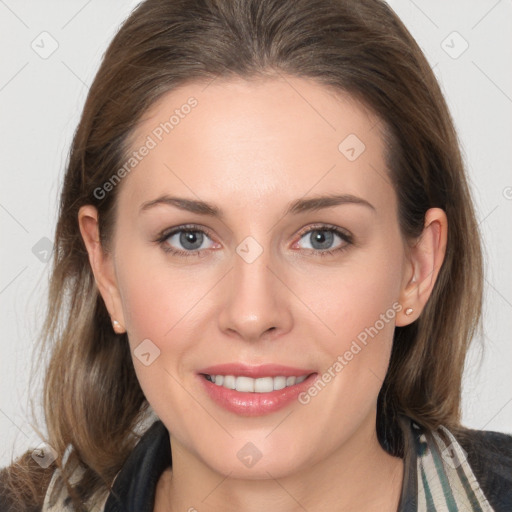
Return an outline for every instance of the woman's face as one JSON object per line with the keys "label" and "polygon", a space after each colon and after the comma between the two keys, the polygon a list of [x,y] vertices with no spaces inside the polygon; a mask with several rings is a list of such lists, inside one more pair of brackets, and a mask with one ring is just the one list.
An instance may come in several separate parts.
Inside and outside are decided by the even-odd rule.
{"label": "woman's face", "polygon": [[136,373],[147,399],[170,432],[173,449],[231,477],[258,478],[284,475],[310,466],[352,445],[375,442],[376,400],[388,367],[395,323],[404,323],[404,289],[411,276],[411,268],[398,222],[396,197],[386,169],[379,121],[348,97],[339,97],[313,81],[290,77],[256,82],[215,80],[212,84],[190,84],[169,93],[147,113],[130,143],[135,154],[119,187],[111,269],[116,291],[107,301],[127,331]]}

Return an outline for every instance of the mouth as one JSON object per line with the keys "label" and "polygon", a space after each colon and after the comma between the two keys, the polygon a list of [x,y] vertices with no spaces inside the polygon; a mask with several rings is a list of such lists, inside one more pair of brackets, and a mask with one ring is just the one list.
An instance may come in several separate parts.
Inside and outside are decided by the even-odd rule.
{"label": "mouth", "polygon": [[197,375],[207,396],[217,405],[233,413],[243,416],[260,416],[274,412],[292,404],[300,393],[308,388],[319,374],[312,370],[276,365],[247,366],[236,363],[213,366],[200,370]]}

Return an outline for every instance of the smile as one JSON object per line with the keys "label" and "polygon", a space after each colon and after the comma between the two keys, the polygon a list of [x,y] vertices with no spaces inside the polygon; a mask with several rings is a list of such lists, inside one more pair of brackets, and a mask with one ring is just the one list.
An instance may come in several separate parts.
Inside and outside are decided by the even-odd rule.
{"label": "smile", "polygon": [[299,384],[306,379],[309,375],[295,376],[284,376],[253,378],[245,376],[223,375],[211,375],[207,374],[203,376],[211,382],[219,386],[241,392],[262,393],[268,393]]}
{"label": "smile", "polygon": [[201,387],[209,399],[215,404],[223,409],[241,416],[262,416],[282,409],[295,403],[299,394],[307,389],[314,381],[318,377],[318,373],[313,370],[272,364],[253,366],[237,363],[227,363],[206,368],[202,368],[197,374]]}

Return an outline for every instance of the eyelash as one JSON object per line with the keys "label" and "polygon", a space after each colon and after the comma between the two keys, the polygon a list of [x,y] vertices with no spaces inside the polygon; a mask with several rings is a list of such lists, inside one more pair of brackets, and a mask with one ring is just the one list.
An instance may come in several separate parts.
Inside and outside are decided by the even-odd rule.
{"label": "eyelash", "polygon": [[[173,235],[183,232],[202,233],[206,235],[211,239],[212,237],[210,233],[207,229],[194,225],[184,225],[161,232],[155,242],[159,244],[165,252],[180,257],[204,257],[200,254],[205,250],[183,251],[172,248],[165,242]],[[315,256],[325,257],[335,254],[340,254],[353,244],[353,238],[349,233],[344,231],[337,227],[325,224],[309,226],[307,230],[299,233],[299,240],[305,235],[311,232],[317,231],[324,232],[331,232],[340,237],[346,244],[334,249],[325,250],[305,249],[307,251],[312,251]]]}

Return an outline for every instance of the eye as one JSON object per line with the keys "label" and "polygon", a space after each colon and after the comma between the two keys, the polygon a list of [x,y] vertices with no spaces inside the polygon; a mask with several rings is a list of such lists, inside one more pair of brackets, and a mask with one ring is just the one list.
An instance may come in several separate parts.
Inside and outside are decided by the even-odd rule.
{"label": "eye", "polygon": [[185,257],[190,256],[200,256],[202,250],[213,248],[218,245],[210,238],[205,230],[196,226],[180,226],[166,231],[161,234],[157,240],[161,245],[164,251]]}
{"label": "eye", "polygon": [[322,256],[328,255],[345,250],[350,245],[353,243],[352,236],[347,232],[336,227],[323,225],[321,226],[315,226],[307,231],[302,233],[300,240],[305,240],[306,245],[301,248],[314,251],[319,255]]}

